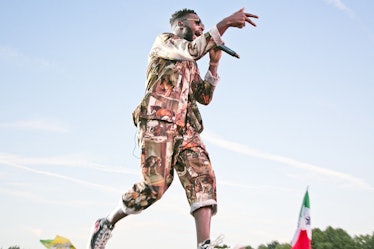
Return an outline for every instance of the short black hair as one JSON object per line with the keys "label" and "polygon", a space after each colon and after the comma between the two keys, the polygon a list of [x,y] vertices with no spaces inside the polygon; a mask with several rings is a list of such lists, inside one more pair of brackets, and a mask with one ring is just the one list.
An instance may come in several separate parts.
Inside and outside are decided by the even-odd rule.
{"label": "short black hair", "polygon": [[172,15],[170,19],[170,23],[172,26],[174,22],[182,17],[186,16],[188,14],[197,14],[194,10],[185,8],[177,11],[173,14]]}

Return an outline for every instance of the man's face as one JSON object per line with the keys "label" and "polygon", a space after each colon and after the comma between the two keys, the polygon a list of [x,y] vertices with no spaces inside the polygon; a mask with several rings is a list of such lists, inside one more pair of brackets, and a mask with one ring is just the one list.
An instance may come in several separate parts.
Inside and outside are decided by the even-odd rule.
{"label": "man's face", "polygon": [[183,38],[189,41],[191,41],[202,35],[204,30],[204,26],[197,14],[188,14],[181,20],[184,25],[184,28],[182,34]]}

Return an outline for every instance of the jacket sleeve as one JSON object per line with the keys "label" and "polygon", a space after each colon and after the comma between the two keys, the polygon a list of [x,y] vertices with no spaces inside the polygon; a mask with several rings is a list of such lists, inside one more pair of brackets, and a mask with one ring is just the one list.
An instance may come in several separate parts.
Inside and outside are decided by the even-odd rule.
{"label": "jacket sleeve", "polygon": [[214,91],[219,80],[219,77],[213,77],[209,70],[206,75],[204,80],[198,75],[200,74],[196,74],[192,84],[191,87],[195,98],[197,102],[204,105],[208,105],[211,101],[212,100]]}
{"label": "jacket sleeve", "polygon": [[199,59],[205,55],[212,47],[222,44],[223,42],[220,38],[219,34],[216,27],[213,27],[210,31],[205,33],[199,37],[192,41],[185,40],[172,33],[164,33],[157,36],[154,42],[150,52],[150,57],[160,57],[169,60],[184,60],[195,61]]}

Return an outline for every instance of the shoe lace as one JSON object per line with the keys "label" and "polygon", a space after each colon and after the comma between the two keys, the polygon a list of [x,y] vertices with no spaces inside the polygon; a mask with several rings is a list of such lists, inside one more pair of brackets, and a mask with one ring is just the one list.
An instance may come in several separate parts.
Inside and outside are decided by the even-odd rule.
{"label": "shoe lace", "polygon": [[214,248],[216,246],[221,245],[219,244],[223,243],[224,235],[220,234],[222,235],[220,235],[213,241],[211,243],[212,248]]}
{"label": "shoe lace", "polygon": [[94,248],[97,249],[105,249],[105,246],[107,242],[111,237],[111,229],[106,225],[104,225],[102,229],[100,229],[98,236],[97,234],[97,239],[96,239]]}
{"label": "shoe lace", "polygon": [[205,249],[214,249],[214,248],[222,243],[224,238],[224,234],[223,236],[222,234],[218,236],[215,240],[210,242],[209,244],[202,245],[198,248]]}

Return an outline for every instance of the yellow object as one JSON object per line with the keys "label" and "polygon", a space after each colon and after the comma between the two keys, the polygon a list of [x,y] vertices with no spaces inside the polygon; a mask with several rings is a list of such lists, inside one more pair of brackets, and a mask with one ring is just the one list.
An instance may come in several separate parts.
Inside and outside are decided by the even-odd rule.
{"label": "yellow object", "polygon": [[63,237],[58,235],[56,235],[56,237],[52,240],[40,240],[40,241],[46,248],[51,249],[76,249],[72,244],[69,239]]}

